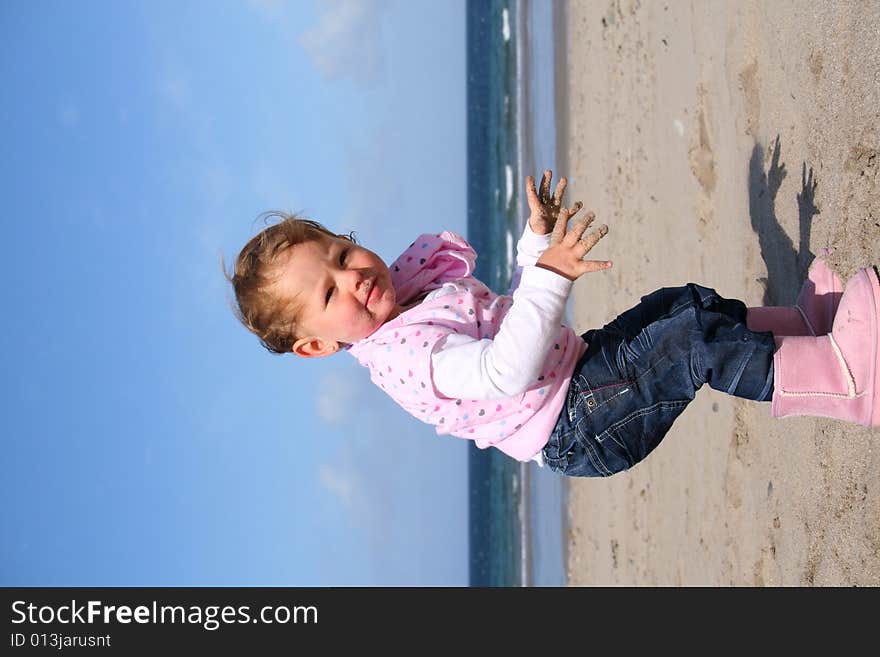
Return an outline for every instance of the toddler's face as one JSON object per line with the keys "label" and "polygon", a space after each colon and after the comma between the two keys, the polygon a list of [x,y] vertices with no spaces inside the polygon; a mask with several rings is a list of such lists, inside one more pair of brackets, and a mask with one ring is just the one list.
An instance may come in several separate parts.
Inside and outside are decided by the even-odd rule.
{"label": "toddler's face", "polygon": [[295,245],[287,250],[287,259],[279,264],[278,292],[286,298],[293,299],[300,308],[297,334],[305,336],[294,344],[293,351],[302,356],[324,356],[337,351],[343,343],[353,343],[368,336],[400,312],[388,267],[376,254],[345,239],[323,236],[319,239]]}

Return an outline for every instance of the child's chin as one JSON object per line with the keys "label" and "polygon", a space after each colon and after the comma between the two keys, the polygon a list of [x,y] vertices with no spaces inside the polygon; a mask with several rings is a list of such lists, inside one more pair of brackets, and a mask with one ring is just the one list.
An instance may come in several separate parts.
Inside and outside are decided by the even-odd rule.
{"label": "child's chin", "polygon": [[382,325],[386,323],[387,320],[383,320],[376,323],[373,327],[359,332],[356,336],[352,336],[352,342],[356,342],[364,339],[368,337],[377,331]]}

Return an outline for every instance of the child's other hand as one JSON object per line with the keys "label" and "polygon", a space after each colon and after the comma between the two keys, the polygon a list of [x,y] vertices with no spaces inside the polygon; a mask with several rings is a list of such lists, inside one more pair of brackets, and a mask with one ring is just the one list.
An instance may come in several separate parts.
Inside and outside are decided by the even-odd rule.
{"label": "child's other hand", "polygon": [[[567,183],[567,179],[563,177],[558,181],[554,194],[550,194],[552,174],[552,170],[545,170],[542,177],[540,191],[536,190],[534,177],[530,176],[526,177],[526,190],[528,203],[530,210],[529,224],[532,231],[538,235],[545,235],[553,231],[561,208],[562,199]],[[580,201],[573,206],[574,212],[581,207]]]}
{"label": "child's other hand", "polygon": [[608,261],[583,260],[584,256],[593,248],[598,241],[608,233],[608,225],[603,225],[584,236],[586,229],[595,220],[595,215],[591,212],[576,220],[568,231],[566,228],[568,219],[576,214],[578,209],[560,208],[551,236],[550,245],[537,261],[536,266],[545,268],[573,281],[584,274],[610,268],[613,264]]}

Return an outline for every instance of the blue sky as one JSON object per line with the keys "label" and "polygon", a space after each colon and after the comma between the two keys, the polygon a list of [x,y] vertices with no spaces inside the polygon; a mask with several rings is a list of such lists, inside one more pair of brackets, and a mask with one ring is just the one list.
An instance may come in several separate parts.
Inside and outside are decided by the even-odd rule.
{"label": "blue sky", "polygon": [[11,0],[0,4],[0,116],[5,134],[0,177],[4,201],[5,293],[3,358],[2,585],[300,585],[467,584],[467,444],[416,422],[369,383],[368,373],[346,354],[312,362],[269,354],[233,317],[218,259],[232,263],[239,248],[257,231],[256,214],[269,209],[299,210],[339,231],[356,230],[361,242],[390,261],[421,232],[466,229],[464,1],[381,1],[41,2]]}

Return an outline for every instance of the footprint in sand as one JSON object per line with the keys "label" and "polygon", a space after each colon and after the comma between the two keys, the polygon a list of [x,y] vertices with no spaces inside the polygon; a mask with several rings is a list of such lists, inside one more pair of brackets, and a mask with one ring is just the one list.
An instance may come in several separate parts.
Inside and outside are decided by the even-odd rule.
{"label": "footprint in sand", "polygon": [[698,104],[696,120],[697,133],[688,152],[691,171],[701,187],[702,193],[695,206],[695,212],[697,220],[696,227],[699,238],[704,239],[708,234],[712,221],[712,207],[710,198],[716,184],[716,173],[714,156],[709,139],[709,133],[706,116],[705,91],[701,85],[698,89]]}
{"label": "footprint in sand", "polygon": [[713,153],[709,140],[706,117],[705,102],[705,91],[701,86],[698,91],[699,102],[697,118],[697,134],[693,143],[689,150],[689,159],[692,172],[706,195],[710,196],[714,190],[716,182],[716,173]]}
{"label": "footprint in sand", "polygon": [[746,127],[745,132],[753,137],[757,138],[758,134],[758,127],[760,119],[760,99],[758,91],[758,65],[757,60],[753,60],[750,64],[743,68],[739,75],[740,82],[745,101],[744,108],[746,116]]}

